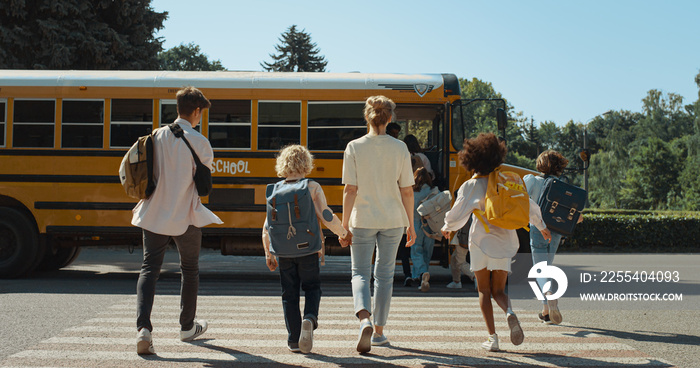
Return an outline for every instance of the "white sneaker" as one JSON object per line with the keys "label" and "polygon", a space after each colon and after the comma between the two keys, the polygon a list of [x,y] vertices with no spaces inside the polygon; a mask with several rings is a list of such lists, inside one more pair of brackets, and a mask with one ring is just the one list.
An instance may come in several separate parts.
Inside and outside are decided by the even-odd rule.
{"label": "white sneaker", "polygon": [[497,334],[492,334],[494,335],[489,336],[488,340],[481,344],[482,348],[488,351],[499,351],[498,338]]}
{"label": "white sneaker", "polygon": [[143,328],[137,332],[137,354],[142,355],[150,355],[155,354],[154,348],[153,346],[151,332],[147,328]]}
{"label": "white sneaker", "polygon": [[452,289],[461,289],[462,287],[462,283],[460,282],[455,282],[453,281],[446,285],[448,286],[445,287]]}
{"label": "white sneaker", "polygon": [[299,348],[301,353],[307,354],[311,352],[313,345],[313,322],[309,319],[303,319],[301,326],[301,332],[299,340]]}
{"label": "white sneaker", "polygon": [[388,339],[385,335],[381,335],[375,332],[372,336],[371,341],[371,345],[374,346],[380,346],[384,345],[389,344],[389,340]]}
{"label": "white sneaker", "polygon": [[430,280],[430,275],[428,272],[424,272],[421,277],[421,284],[419,288],[421,292],[428,292],[430,289],[429,278]]}
{"label": "white sneaker", "polygon": [[361,353],[368,353],[371,349],[371,339],[373,332],[373,327],[369,319],[364,319],[361,323],[360,333],[358,339],[356,350]]}
{"label": "white sneaker", "polygon": [[207,321],[201,320],[203,321],[195,321],[194,326],[188,331],[180,331],[180,340],[186,342],[191,341],[205,333],[208,327]]}

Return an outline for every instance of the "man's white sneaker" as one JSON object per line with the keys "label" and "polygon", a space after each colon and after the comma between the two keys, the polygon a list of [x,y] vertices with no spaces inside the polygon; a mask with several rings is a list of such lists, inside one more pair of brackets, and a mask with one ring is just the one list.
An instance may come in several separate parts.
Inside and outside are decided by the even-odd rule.
{"label": "man's white sneaker", "polygon": [[455,282],[453,281],[446,285],[448,286],[445,287],[452,289],[461,289],[462,287],[462,283],[460,282]]}
{"label": "man's white sneaker", "polygon": [[137,354],[142,355],[150,355],[155,354],[154,348],[153,346],[151,332],[147,328],[143,328],[137,332]]}
{"label": "man's white sneaker", "polygon": [[195,321],[194,325],[191,330],[185,331],[180,331],[180,340],[186,342],[191,341],[205,333],[208,327],[207,321],[201,320],[203,321]]}
{"label": "man's white sneaker", "polygon": [[309,319],[303,319],[301,326],[301,332],[299,340],[299,346],[301,353],[307,354],[311,352],[313,345],[313,322]]}
{"label": "man's white sneaker", "polygon": [[489,336],[488,340],[483,343],[481,345],[483,349],[490,351],[499,351],[498,337],[497,334],[492,334],[494,335]]}

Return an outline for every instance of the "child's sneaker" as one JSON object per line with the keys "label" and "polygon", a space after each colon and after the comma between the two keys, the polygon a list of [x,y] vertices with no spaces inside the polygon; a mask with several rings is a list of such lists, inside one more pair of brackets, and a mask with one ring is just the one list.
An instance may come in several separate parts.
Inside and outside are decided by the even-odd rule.
{"label": "child's sneaker", "polygon": [[549,315],[552,323],[557,325],[561,323],[563,319],[562,315],[558,308],[558,300],[554,299],[556,300],[548,300],[547,302],[549,310]]}
{"label": "child's sneaker", "polygon": [[507,316],[507,320],[510,331],[510,336],[511,342],[515,345],[521,345],[524,339],[524,334],[516,315],[510,312]]}
{"label": "child's sneaker", "polygon": [[462,287],[462,283],[460,282],[455,282],[453,281],[446,285],[448,286],[445,287],[452,289],[461,289]]}
{"label": "child's sneaker", "polygon": [[482,348],[488,351],[499,351],[498,337],[497,334],[494,334],[489,336],[488,340],[481,344]]}
{"label": "child's sneaker", "polygon": [[313,322],[309,319],[305,318],[302,322],[301,327],[301,332],[298,345],[301,353],[307,354],[311,352],[313,345]]}
{"label": "child's sneaker", "polygon": [[361,353],[368,353],[371,349],[371,338],[373,331],[373,327],[369,319],[364,319],[361,323],[360,333],[358,339],[356,350]]}
{"label": "child's sneaker", "polygon": [[191,341],[205,333],[208,327],[207,321],[201,320],[203,321],[195,321],[194,325],[191,330],[185,331],[180,330],[180,340],[186,342]]}
{"label": "child's sneaker", "polygon": [[371,345],[374,346],[379,346],[388,344],[389,342],[388,338],[384,335],[376,334],[378,333],[373,333],[371,340]]}
{"label": "child's sneaker", "polygon": [[151,332],[146,328],[141,328],[137,334],[137,354],[142,355],[150,355],[155,354],[153,345],[152,340]]}
{"label": "child's sneaker", "polygon": [[428,272],[424,272],[421,277],[421,284],[419,288],[421,292],[428,292],[430,289],[429,278],[430,280],[430,275]]}

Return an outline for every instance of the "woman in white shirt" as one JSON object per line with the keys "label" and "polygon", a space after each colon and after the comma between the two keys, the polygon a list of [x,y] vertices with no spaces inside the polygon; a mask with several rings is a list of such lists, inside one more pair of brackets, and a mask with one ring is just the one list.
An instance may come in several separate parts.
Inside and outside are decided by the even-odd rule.
{"label": "woman in white shirt", "polygon": [[[343,226],[353,233],[351,248],[353,299],[355,312],[361,323],[360,333],[357,345],[358,353],[370,352],[371,346],[384,345],[389,342],[382,332],[387,320],[393,287],[396,253],[405,228],[407,236],[407,248],[414,244],[416,235],[413,226],[413,177],[409,153],[404,143],[386,134],[386,126],[394,116],[395,103],[384,96],[374,96],[367,99],[364,110],[364,116],[369,128],[369,134],[348,143],[344,155],[342,180],[345,185],[343,197]],[[370,295],[370,282],[372,257],[376,246],[377,251],[374,274],[374,304]],[[374,324],[369,319],[372,314]]]}

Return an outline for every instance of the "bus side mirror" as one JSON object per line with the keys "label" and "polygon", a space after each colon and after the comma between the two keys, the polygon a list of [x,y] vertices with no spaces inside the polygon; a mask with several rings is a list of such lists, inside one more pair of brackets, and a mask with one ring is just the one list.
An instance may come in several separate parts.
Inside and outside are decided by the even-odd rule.
{"label": "bus side mirror", "polygon": [[498,130],[504,131],[506,129],[507,121],[507,115],[504,109],[500,108],[499,107],[496,111],[496,117]]}

